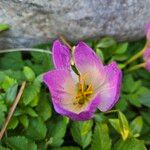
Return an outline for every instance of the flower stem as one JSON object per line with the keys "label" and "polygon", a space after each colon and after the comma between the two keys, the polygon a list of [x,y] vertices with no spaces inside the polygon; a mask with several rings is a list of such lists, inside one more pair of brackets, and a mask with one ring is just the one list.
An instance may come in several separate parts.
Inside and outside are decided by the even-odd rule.
{"label": "flower stem", "polygon": [[130,68],[126,70],[126,72],[130,72],[141,68],[145,67],[146,63],[144,62],[145,63],[140,63],[142,64],[135,65]]}
{"label": "flower stem", "polygon": [[128,60],[125,64],[126,65],[127,65],[134,61],[143,55],[144,52],[147,48],[147,42],[146,44],[142,50]]}
{"label": "flower stem", "polygon": [[65,36],[60,35],[62,36],[59,36],[60,39],[71,51],[72,47],[69,43],[64,37]]}
{"label": "flower stem", "polygon": [[20,51],[25,51],[34,52],[38,52],[42,53],[53,54],[51,53],[53,52],[42,49],[30,48],[18,48],[16,49],[12,49],[0,50],[0,54],[3,53],[15,52]]}

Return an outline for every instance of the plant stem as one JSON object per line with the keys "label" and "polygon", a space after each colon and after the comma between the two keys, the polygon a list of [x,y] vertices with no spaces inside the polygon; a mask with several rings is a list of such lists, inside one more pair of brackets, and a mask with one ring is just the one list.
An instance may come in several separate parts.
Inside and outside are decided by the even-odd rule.
{"label": "plant stem", "polygon": [[8,115],[6,119],[3,127],[0,133],[0,140],[1,140],[3,136],[6,131],[7,127],[9,123],[16,108],[18,103],[19,103],[19,101],[23,93],[26,83],[25,80],[22,84],[18,94],[14,101],[14,102],[11,107],[9,111]]}
{"label": "plant stem", "polygon": [[138,69],[141,68],[145,67],[146,63],[145,62],[137,65],[135,65],[130,68],[126,70],[126,72],[130,72]]}
{"label": "plant stem", "polygon": [[71,51],[72,47],[66,39],[61,35],[62,36],[59,36],[60,39]]}
{"label": "plant stem", "polygon": [[144,52],[147,48],[147,43],[142,50],[128,60],[128,61],[124,64],[127,65],[134,61],[143,55]]}
{"label": "plant stem", "polygon": [[34,52],[38,52],[43,53],[52,54],[52,52],[50,51],[45,50],[41,49],[31,48],[18,48],[16,49],[12,49],[0,50],[0,54],[3,53],[15,52],[20,51],[27,51],[32,52],[33,51]]}

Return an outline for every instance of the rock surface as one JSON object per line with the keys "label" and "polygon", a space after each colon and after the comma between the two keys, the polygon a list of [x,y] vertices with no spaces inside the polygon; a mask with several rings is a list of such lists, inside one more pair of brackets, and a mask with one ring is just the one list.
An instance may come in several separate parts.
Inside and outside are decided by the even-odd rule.
{"label": "rock surface", "polygon": [[56,38],[61,34],[71,40],[77,40],[103,36],[108,35],[115,37],[118,40],[135,40],[140,38],[144,36],[144,32],[146,23],[150,20],[150,0],[86,0],[0,0],[0,23],[5,23],[11,25],[11,30],[4,32],[0,34],[0,48],[21,47],[30,47],[34,45],[42,42],[46,42],[52,40]]}

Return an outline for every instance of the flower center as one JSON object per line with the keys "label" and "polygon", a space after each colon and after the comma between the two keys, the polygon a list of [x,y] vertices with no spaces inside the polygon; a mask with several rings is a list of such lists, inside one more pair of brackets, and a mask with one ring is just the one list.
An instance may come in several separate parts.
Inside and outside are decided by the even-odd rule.
{"label": "flower center", "polygon": [[85,76],[79,76],[78,91],[76,98],[78,104],[82,105],[90,99],[88,98],[92,95],[90,94],[93,94],[93,88],[92,84],[87,85],[86,83],[85,85]]}

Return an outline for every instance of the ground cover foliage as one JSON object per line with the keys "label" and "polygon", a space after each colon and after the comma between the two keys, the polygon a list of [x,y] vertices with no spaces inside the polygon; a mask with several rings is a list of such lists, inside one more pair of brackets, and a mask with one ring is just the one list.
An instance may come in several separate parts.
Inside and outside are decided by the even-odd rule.
{"label": "ground cover foliage", "polygon": [[[51,98],[47,88],[42,81],[42,73],[47,71],[53,69],[52,56],[46,53],[32,52],[16,52],[0,54],[0,129],[3,126],[5,119],[23,81],[27,82],[23,95],[8,126],[7,130],[0,143],[0,150],[26,150],[30,149],[35,150],[78,150],[82,149],[89,150],[144,150],[148,148],[150,144],[150,86],[150,74],[144,69],[140,69],[130,72],[127,70],[132,66],[142,62],[142,58],[135,61],[126,67],[124,67],[125,62],[132,56],[138,52],[145,45],[145,39],[134,42],[127,43],[117,42],[111,38],[107,37],[97,40],[90,40],[86,41],[96,52],[101,59],[106,63],[115,60],[123,70],[123,80],[121,96],[119,101],[112,111],[105,113],[103,113],[97,110],[93,119],[86,121],[73,121],[68,119],[67,117],[61,116],[54,111],[51,101]],[[39,45],[36,48],[51,50],[51,43]]]}

